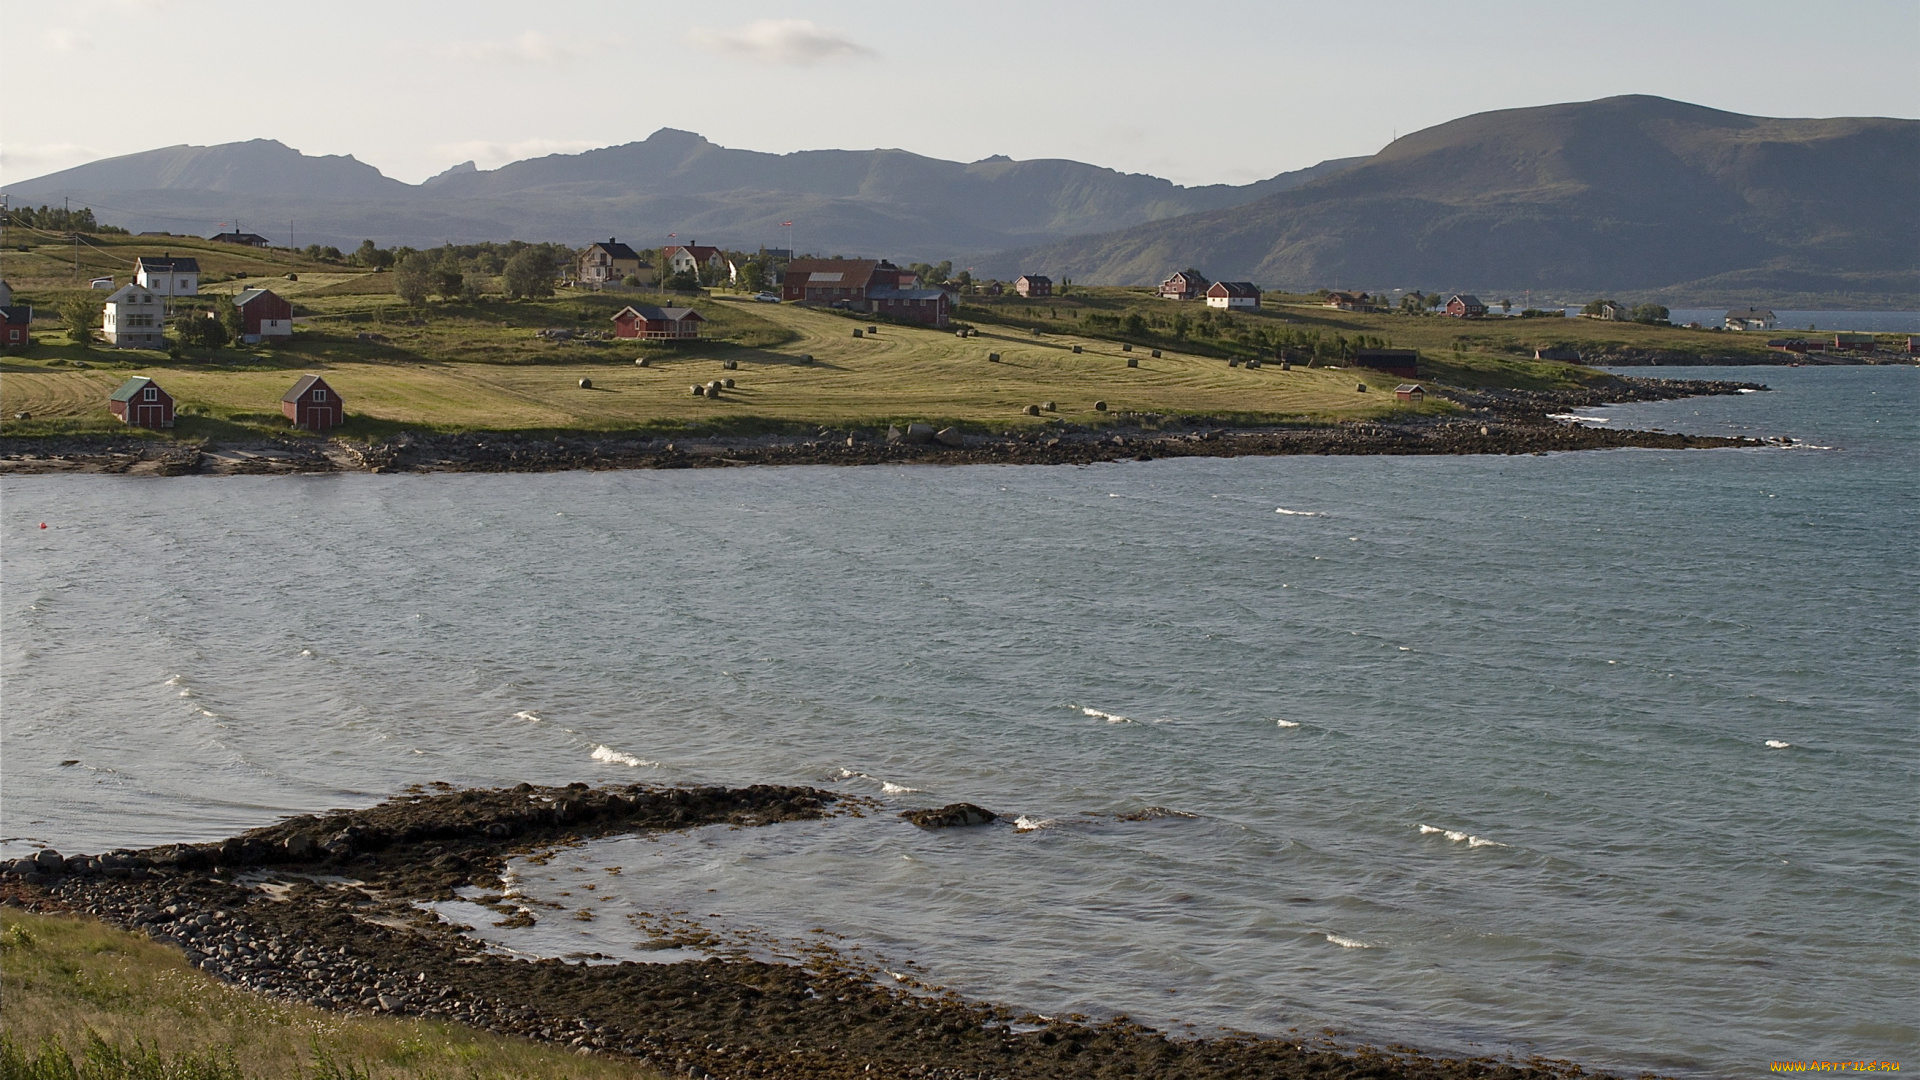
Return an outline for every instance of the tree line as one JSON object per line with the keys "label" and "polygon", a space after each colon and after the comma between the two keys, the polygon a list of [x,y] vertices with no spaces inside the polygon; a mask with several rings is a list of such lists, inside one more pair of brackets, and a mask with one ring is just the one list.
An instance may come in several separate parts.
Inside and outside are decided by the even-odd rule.
{"label": "tree line", "polygon": [[91,208],[84,207],[79,210],[43,205],[37,208],[29,206],[11,207],[5,211],[5,224],[52,232],[128,235],[128,230],[118,226],[100,224]]}

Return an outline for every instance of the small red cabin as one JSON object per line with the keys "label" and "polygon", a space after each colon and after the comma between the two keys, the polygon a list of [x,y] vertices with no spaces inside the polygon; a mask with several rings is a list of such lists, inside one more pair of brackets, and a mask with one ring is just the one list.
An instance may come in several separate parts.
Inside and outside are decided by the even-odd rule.
{"label": "small red cabin", "polygon": [[1418,384],[1408,384],[1404,383],[1396,386],[1394,393],[1397,400],[1417,404],[1423,402],[1426,396],[1424,388]]}
{"label": "small red cabin", "polygon": [[627,306],[613,316],[616,336],[620,338],[636,338],[658,340],[692,340],[699,338],[699,324],[705,321],[694,308],[680,307]]}
{"label": "small red cabin", "polygon": [[173,398],[150,378],[137,376],[128,379],[110,395],[109,410],[116,418],[129,425],[158,429],[174,427],[175,403]]}
{"label": "small red cabin", "polygon": [[4,325],[4,336],[0,338],[0,347],[12,348],[31,345],[30,329],[33,315],[32,306],[0,306],[0,325]]}
{"label": "small red cabin", "polygon": [[1487,307],[1478,300],[1476,296],[1469,294],[1457,294],[1449,298],[1444,308],[1445,314],[1452,317],[1465,318],[1476,318],[1487,314]]}
{"label": "small red cabin", "polygon": [[290,340],[293,333],[292,323],[293,312],[291,303],[267,289],[247,289],[237,295],[233,303],[241,312],[242,325],[240,335],[242,342],[252,344],[265,340]]}
{"label": "small red cabin", "polygon": [[344,424],[344,406],[339,396],[319,375],[305,375],[282,398],[283,413],[297,427],[319,432],[328,431]]}

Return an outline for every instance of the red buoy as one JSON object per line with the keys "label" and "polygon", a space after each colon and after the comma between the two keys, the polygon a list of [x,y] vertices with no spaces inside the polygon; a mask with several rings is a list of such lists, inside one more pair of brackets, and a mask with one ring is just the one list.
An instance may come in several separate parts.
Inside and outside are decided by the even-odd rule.
{"label": "red buoy", "polygon": [[43,522],[39,524],[39,528],[45,530],[47,527],[46,523]]}

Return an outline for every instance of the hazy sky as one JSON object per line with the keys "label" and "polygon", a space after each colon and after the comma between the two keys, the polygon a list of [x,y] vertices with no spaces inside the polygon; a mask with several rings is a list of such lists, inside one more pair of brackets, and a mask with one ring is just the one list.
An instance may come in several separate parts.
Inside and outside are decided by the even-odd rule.
{"label": "hazy sky", "polygon": [[1067,157],[1187,183],[1245,182],[1333,157],[1372,153],[1400,133],[1486,110],[1645,92],[1739,112],[1781,116],[1920,116],[1920,0],[1544,3],[1046,2],[655,3],[644,0],[414,2],[410,0],[0,0],[8,46],[0,73],[0,181],[21,180],[97,158],[175,144],[273,138],[311,154],[349,154],[413,182],[470,157],[487,169],[514,159],[640,140],[663,125],[696,131],[723,145],[758,150],[895,147],[949,159]]}

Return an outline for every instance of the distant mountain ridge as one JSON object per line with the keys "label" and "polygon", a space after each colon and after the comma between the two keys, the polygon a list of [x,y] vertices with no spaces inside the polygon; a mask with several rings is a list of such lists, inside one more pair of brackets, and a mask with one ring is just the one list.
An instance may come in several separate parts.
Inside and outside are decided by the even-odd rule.
{"label": "distant mountain ridge", "polygon": [[1278,288],[1348,287],[1496,291],[1611,291],[1708,304],[1801,297],[1911,308],[1920,298],[1920,121],[1883,118],[1779,119],[1744,116],[1649,96],[1480,113],[1405,136],[1364,162],[1248,204],[1023,249],[982,260],[985,271],[1065,274],[1086,282],[1147,284],[1190,264],[1215,277],[1248,278]]}
{"label": "distant mountain ridge", "polygon": [[351,157],[312,157],[268,139],[206,147],[179,146],[112,158],[9,185],[4,192],[15,200],[72,200],[115,208],[105,217],[140,230],[207,218],[261,222],[292,221],[298,239],[351,246],[361,238],[417,245],[509,237],[577,243],[614,233],[652,244],[671,232],[737,248],[782,241],[784,221],[797,221],[799,244],[814,249],[940,259],[1239,205],[1318,178],[1362,159],[1342,159],[1243,186],[1182,187],[1164,179],[1063,160],[951,162],[897,150],[827,150],[774,154],[721,147],[693,133],[663,128],[642,142],[518,161],[490,171],[464,162],[416,186],[392,179]]}

